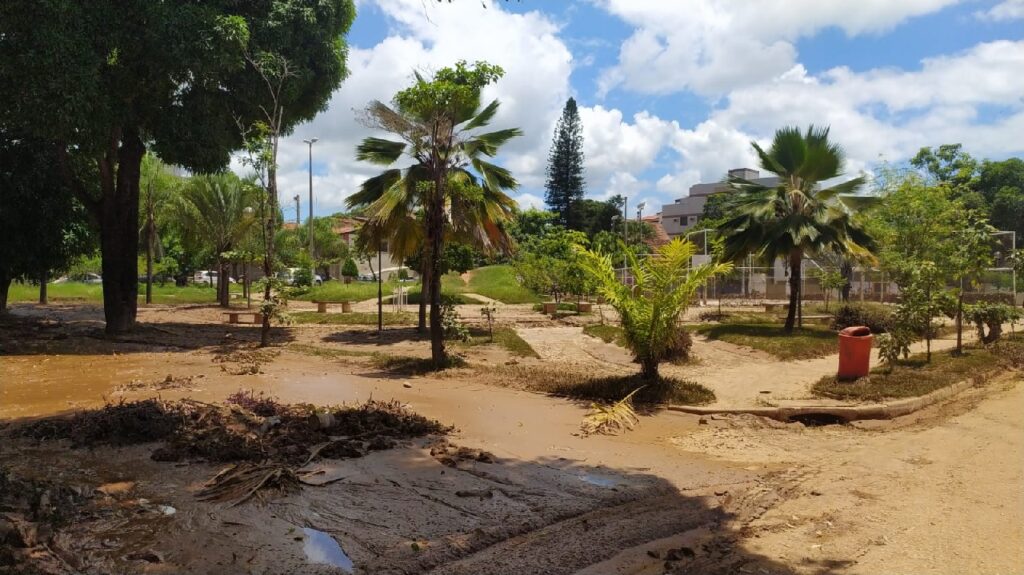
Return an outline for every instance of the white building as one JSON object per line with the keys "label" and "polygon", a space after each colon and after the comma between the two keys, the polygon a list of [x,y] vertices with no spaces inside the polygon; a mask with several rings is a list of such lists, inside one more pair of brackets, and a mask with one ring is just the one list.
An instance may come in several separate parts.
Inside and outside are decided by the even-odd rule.
{"label": "white building", "polygon": [[[699,183],[691,186],[687,197],[677,199],[674,203],[663,205],[660,216],[662,225],[669,236],[674,237],[684,234],[694,226],[703,212],[704,206],[709,196],[716,193],[731,193],[730,189],[724,180],[711,183]],[[745,168],[728,170],[728,175],[738,177],[767,186],[774,186],[779,182],[778,178],[773,176],[762,178],[757,170]]]}

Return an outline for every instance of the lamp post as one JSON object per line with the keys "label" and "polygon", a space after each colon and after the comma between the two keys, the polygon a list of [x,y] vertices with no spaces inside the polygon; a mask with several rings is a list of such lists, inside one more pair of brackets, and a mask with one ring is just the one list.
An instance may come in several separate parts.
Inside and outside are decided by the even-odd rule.
{"label": "lamp post", "polygon": [[[314,260],[313,205],[313,191],[312,168],[312,145],[318,141],[318,137],[302,141],[308,145],[308,154],[309,162],[308,166],[309,188],[309,252],[311,260]],[[316,270],[314,262],[313,266],[311,282],[315,285],[315,272]]]}

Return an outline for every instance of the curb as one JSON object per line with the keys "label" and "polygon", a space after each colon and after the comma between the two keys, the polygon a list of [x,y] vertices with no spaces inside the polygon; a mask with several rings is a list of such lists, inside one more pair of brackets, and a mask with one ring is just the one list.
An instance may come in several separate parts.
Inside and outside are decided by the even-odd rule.
{"label": "curb", "polygon": [[952,397],[974,386],[976,382],[965,380],[922,396],[895,401],[890,403],[847,406],[825,405],[806,405],[782,407],[723,408],[668,405],[666,409],[674,411],[699,415],[722,414],[751,414],[787,422],[798,416],[821,415],[831,416],[847,421],[870,419],[891,419],[909,414]]}

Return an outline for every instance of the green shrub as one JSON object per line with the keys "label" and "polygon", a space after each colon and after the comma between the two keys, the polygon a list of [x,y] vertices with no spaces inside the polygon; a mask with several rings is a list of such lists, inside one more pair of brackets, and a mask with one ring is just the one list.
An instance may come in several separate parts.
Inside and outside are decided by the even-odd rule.
{"label": "green shrub", "polygon": [[347,258],[344,263],[341,270],[341,276],[351,278],[359,276],[358,268],[355,261],[351,258]]}
{"label": "green shrub", "polygon": [[[1002,333],[1002,324],[1019,321],[1022,315],[1019,309],[1004,304],[984,302],[964,307],[964,318],[976,325],[979,338],[983,343],[988,344],[998,341]],[[985,330],[986,326],[988,330],[987,335]]]}
{"label": "green shrub", "polygon": [[312,271],[308,268],[298,268],[293,275],[293,285],[297,287],[308,287],[312,285],[312,278],[313,280]]}
{"label": "green shrub", "polygon": [[460,318],[456,310],[456,300],[449,296],[442,294],[441,299],[441,321],[445,339],[449,340],[464,341],[469,341],[470,335],[468,328],[460,322]]}
{"label": "green shrub", "polygon": [[872,333],[886,333],[894,328],[894,320],[892,312],[888,309],[877,306],[850,304],[845,304],[836,309],[832,324],[833,329],[838,330],[853,326],[866,326],[871,329]]}

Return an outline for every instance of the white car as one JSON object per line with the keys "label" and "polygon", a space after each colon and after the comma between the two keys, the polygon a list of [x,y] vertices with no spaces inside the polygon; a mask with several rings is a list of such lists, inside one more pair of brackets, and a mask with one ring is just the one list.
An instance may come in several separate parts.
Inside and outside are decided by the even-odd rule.
{"label": "white car", "polygon": [[81,274],[77,274],[70,276],[65,276],[57,279],[53,282],[58,284],[72,282],[90,284],[102,284],[102,278],[99,274],[91,273],[83,273]]}
{"label": "white car", "polygon": [[[286,268],[286,269],[278,273],[278,278],[284,280],[289,285],[294,285],[294,279],[295,273],[301,268]],[[314,285],[319,286],[323,284],[323,279],[318,273],[313,278]]]}

